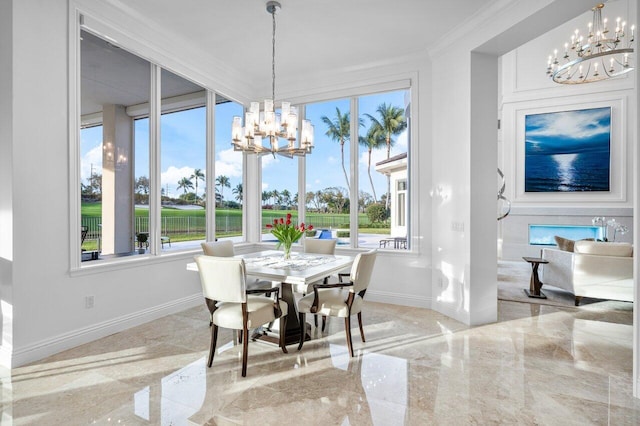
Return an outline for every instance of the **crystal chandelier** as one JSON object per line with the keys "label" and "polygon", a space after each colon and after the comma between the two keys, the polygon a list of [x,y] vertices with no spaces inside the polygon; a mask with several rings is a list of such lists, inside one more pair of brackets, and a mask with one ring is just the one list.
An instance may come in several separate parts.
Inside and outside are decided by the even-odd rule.
{"label": "crystal chandelier", "polygon": [[600,3],[593,8],[593,19],[588,25],[588,32],[583,36],[577,28],[573,34],[570,42],[564,44],[563,65],[559,63],[557,48],[549,57],[547,63],[547,73],[554,82],[562,84],[578,84],[599,81],[619,76],[629,72],[634,69],[630,64],[630,56],[634,51],[632,47],[634,39],[635,25],[630,26],[630,36],[627,32],[626,23],[617,17],[614,30],[608,27],[608,20],[602,18],[603,3]]}
{"label": "crystal chandelier", "polygon": [[[265,9],[272,15],[272,98],[264,101],[262,111],[259,102],[251,102],[249,109],[245,113],[245,123],[242,127],[242,118],[238,116],[233,117],[232,128],[232,143],[235,151],[241,151],[261,155],[270,154],[278,154],[286,157],[303,156],[311,152],[314,146],[313,137],[314,128],[309,120],[302,120],[302,130],[300,134],[299,143],[296,144],[296,136],[298,132],[298,115],[296,107],[291,106],[290,102],[281,102],[279,113],[275,108],[275,33],[276,27],[275,14],[281,7],[280,3],[273,1],[268,1]],[[279,146],[279,138],[284,138],[289,142],[285,145]]]}

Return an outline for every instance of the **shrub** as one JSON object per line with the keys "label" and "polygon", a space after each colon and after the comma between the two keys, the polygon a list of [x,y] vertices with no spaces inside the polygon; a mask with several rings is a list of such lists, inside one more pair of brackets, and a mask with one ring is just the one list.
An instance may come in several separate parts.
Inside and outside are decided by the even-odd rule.
{"label": "shrub", "polygon": [[383,204],[379,203],[372,203],[367,207],[366,212],[368,218],[371,223],[384,222],[389,217],[389,213]]}
{"label": "shrub", "polygon": [[337,230],[336,233],[337,238],[349,238],[350,236],[350,231],[346,230]]}
{"label": "shrub", "polygon": [[308,237],[315,237],[316,233],[316,232],[315,228],[314,230],[307,230],[305,234],[307,238]]}

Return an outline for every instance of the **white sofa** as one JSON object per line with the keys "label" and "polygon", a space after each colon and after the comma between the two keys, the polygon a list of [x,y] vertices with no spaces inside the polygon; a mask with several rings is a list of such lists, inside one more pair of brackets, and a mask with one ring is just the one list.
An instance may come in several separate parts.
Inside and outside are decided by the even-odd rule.
{"label": "white sofa", "polygon": [[585,297],[634,302],[633,273],[633,248],[630,244],[588,241],[575,241],[573,252],[560,250],[555,248],[546,248],[542,250],[542,257],[550,262],[547,264],[543,264],[541,280],[544,285],[549,285],[569,291],[575,295],[575,303],[578,307],[581,298]]}

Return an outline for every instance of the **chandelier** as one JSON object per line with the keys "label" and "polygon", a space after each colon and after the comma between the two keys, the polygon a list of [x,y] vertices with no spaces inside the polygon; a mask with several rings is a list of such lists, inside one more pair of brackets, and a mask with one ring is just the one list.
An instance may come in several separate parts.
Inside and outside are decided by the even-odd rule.
{"label": "chandelier", "polygon": [[634,39],[635,25],[630,26],[630,36],[627,32],[626,23],[617,17],[614,30],[608,27],[608,20],[602,18],[603,3],[600,3],[593,8],[593,19],[588,25],[587,35],[583,35],[576,29],[569,42],[564,44],[563,65],[559,63],[557,48],[549,57],[547,63],[547,73],[554,82],[562,84],[578,84],[599,81],[619,76],[629,72],[634,69],[630,64],[630,54],[634,51],[632,47]]}
{"label": "chandelier", "polygon": [[[312,151],[314,146],[313,135],[314,131],[313,126],[309,120],[302,120],[302,129],[300,133],[299,143],[296,143],[296,136],[298,132],[298,112],[296,107],[291,106],[290,102],[281,102],[279,112],[275,107],[275,35],[276,27],[275,14],[281,7],[280,3],[273,1],[268,1],[265,8],[272,16],[272,98],[264,101],[262,111],[259,102],[251,102],[249,109],[245,113],[245,122],[243,127],[241,117],[234,115],[232,125],[232,144],[235,151],[241,151],[261,155],[270,154],[278,154],[290,158],[294,156],[304,156]],[[287,139],[287,144],[280,146],[279,138]]]}

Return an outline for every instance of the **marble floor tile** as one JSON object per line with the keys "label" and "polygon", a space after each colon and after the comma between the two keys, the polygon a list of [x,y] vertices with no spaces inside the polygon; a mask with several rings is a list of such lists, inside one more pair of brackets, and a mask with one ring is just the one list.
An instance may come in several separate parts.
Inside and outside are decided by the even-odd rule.
{"label": "marble floor tile", "polygon": [[221,328],[213,368],[206,367],[209,338],[208,316],[205,304],[72,349],[12,371],[0,371],[1,425],[80,425],[84,424],[153,425],[278,425],[282,424],[365,425],[460,425],[465,424],[563,425],[640,424],[640,401],[632,396],[632,304],[603,302],[579,308],[499,301],[499,322],[471,328],[434,311],[367,302],[363,314],[366,342],[361,342],[356,321],[352,336],[357,357],[349,358],[342,319],[330,319],[325,332],[312,327],[312,337],[299,352],[293,344],[286,355],[276,347],[260,342],[250,342],[247,378],[241,378],[241,347],[233,344],[233,332]]}

